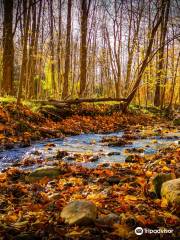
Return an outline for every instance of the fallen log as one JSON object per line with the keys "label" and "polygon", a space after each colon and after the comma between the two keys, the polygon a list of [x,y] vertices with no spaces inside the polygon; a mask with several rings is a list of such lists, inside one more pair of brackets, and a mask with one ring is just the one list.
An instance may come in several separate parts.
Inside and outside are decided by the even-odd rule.
{"label": "fallen log", "polygon": [[68,105],[75,104],[79,104],[84,102],[85,103],[101,102],[116,101],[121,102],[125,102],[128,100],[125,98],[88,98],[90,99],[86,98],[78,98],[80,99],[76,98],[78,99],[61,100],[56,100],[52,99],[46,100],[35,100],[32,102],[39,103],[45,105],[52,105],[60,107],[64,107]]}

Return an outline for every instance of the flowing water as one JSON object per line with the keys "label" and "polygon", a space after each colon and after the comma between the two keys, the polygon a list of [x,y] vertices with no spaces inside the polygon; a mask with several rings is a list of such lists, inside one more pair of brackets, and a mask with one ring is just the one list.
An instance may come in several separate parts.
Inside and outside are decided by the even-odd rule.
{"label": "flowing water", "polygon": [[[63,139],[50,139],[39,142],[33,143],[30,147],[24,148],[16,147],[10,150],[5,150],[0,152],[0,170],[2,170],[17,163],[23,159],[38,159],[43,162],[46,158],[46,164],[52,165],[56,158],[56,155],[59,150],[68,152],[68,154],[88,154],[94,156],[99,156],[98,160],[92,162],[74,161],[70,161],[71,163],[76,162],[76,164],[81,164],[87,167],[95,167],[99,164],[102,163],[123,162],[127,156],[127,153],[125,153],[125,149],[138,148],[144,149],[143,153],[139,153],[142,155],[147,154],[154,154],[160,149],[164,147],[168,146],[172,144],[178,144],[180,137],[180,133],[167,134],[167,138],[162,138],[159,136],[154,137],[150,137],[147,139],[140,139],[134,140],[132,144],[127,145],[120,147],[115,147],[105,146],[101,141],[103,137],[115,136],[120,137],[123,135],[123,131],[109,134],[84,134],[73,136],[66,137]],[[32,169],[41,166],[36,163],[35,165],[23,167]],[[55,146],[51,147],[47,147],[47,143],[54,143]],[[69,161],[65,157],[63,161]]]}

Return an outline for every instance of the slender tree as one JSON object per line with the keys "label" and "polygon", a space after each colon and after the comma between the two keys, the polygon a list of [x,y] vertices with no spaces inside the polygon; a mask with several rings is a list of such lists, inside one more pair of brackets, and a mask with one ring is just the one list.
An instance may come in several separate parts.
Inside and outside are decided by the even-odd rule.
{"label": "slender tree", "polygon": [[2,93],[11,95],[13,92],[14,72],[14,53],[13,34],[13,0],[4,0],[3,2],[4,10],[4,14],[3,33],[3,74],[2,89]]}
{"label": "slender tree", "polygon": [[66,42],[66,49],[65,64],[64,81],[63,87],[62,98],[64,99],[68,97],[69,83],[68,85],[69,78],[70,62],[70,45],[71,29],[71,12],[72,4],[72,0],[68,0],[68,10],[67,19]]}
{"label": "slender tree", "polygon": [[87,0],[80,0],[81,6],[81,36],[80,53],[80,94],[79,94],[81,97],[87,93],[85,93],[86,87],[87,67],[87,33],[88,21],[88,17],[91,1],[92,0],[89,0],[87,3]]}
{"label": "slender tree", "polygon": [[162,0],[161,3],[161,17],[162,19],[160,31],[160,46],[158,63],[157,74],[157,79],[155,93],[154,101],[154,105],[159,107],[161,103],[161,89],[162,79],[164,76],[164,57],[165,41],[167,30],[167,26],[169,14],[170,4],[170,0]]}
{"label": "slender tree", "polygon": [[30,20],[30,15],[32,4],[32,0],[30,0],[28,6],[25,4],[27,4],[26,1],[23,5],[24,15],[24,24],[25,24],[23,40],[23,52],[22,57],[21,70],[19,83],[18,92],[17,100],[17,104],[19,104],[21,100],[23,91],[23,84],[25,83],[27,75],[27,52],[28,36]]}

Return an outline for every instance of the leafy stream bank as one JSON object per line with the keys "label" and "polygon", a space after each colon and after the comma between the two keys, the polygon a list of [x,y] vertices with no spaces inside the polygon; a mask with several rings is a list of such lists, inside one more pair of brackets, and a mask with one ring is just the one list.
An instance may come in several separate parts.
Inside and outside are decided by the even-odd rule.
{"label": "leafy stream bank", "polygon": [[[109,115],[98,114],[93,116],[81,116],[76,114],[58,122],[48,120],[37,114],[35,116],[29,109],[24,108],[18,113],[12,104],[1,109],[1,139],[0,166],[1,170],[0,177],[0,234],[3,239],[143,239],[179,239],[179,180],[180,174],[179,170],[180,150],[179,146],[180,136],[178,127],[165,120],[141,114],[122,115],[115,112]],[[167,232],[150,234],[145,231],[142,236],[135,234],[136,227],[151,229],[161,229]],[[19,124],[19,119],[23,124],[24,128]]]}

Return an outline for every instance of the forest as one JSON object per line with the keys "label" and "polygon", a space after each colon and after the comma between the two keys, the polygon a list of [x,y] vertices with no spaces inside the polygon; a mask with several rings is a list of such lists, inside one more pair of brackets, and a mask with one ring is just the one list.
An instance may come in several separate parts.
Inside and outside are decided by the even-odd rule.
{"label": "forest", "polygon": [[180,0],[0,0],[0,240],[29,240],[33,239],[52,240],[92,240],[96,240],[180,239],[180,83]]}

